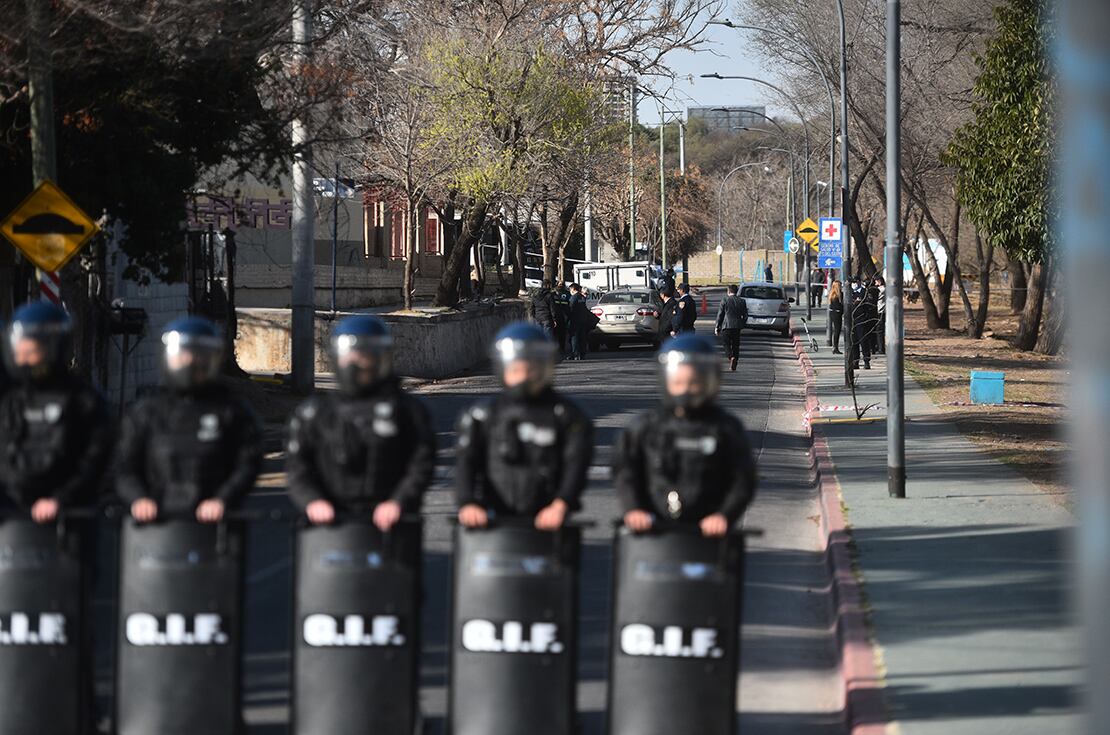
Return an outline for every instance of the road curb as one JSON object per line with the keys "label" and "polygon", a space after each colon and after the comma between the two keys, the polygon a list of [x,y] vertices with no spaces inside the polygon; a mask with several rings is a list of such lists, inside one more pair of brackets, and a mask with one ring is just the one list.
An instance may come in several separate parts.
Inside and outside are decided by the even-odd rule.
{"label": "road curb", "polygon": [[806,405],[803,421],[804,427],[811,440],[811,465],[814,469],[814,482],[819,492],[820,532],[831,580],[833,601],[832,606],[839,658],[838,667],[843,686],[842,696],[846,729],[853,735],[881,735],[887,731],[888,715],[883,696],[878,650],[868,633],[862,584],[852,559],[852,535],[843,507],[841,490],[822,425],[811,422],[819,408],[815,369],[802,341],[794,333],[793,344],[804,380]]}

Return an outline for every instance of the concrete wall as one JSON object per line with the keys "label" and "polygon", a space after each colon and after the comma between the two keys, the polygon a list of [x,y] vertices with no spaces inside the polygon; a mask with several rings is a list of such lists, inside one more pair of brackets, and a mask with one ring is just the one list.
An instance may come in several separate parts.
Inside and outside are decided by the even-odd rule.
{"label": "concrete wall", "polygon": [[760,281],[764,279],[763,269],[768,262],[771,264],[776,282],[793,279],[793,256],[780,250],[727,250],[719,257],[714,250],[694,254],[689,259],[691,281],[704,284],[729,283],[744,281]]}
{"label": "concrete wall", "polygon": [[[402,294],[403,262],[390,262],[386,267],[342,266],[336,269],[336,305],[338,310],[351,310],[400,304]],[[247,264],[236,267],[236,306],[248,308],[267,308],[286,309],[291,307],[291,266]],[[314,273],[316,309],[331,309],[332,270],[330,266],[317,266]],[[417,276],[416,298],[433,297],[439,279]]]}
{"label": "concrete wall", "polygon": [[[397,372],[404,376],[435,379],[448,377],[480,364],[486,359],[492,338],[501,327],[510,322],[525,318],[523,302],[510,301],[494,306],[478,306],[462,311],[452,310],[380,314],[390,325],[396,344]],[[236,343],[236,353],[240,366],[246,370],[269,373],[288,373],[290,369],[290,311],[282,309],[244,309],[238,309],[239,333]],[[327,343],[334,322],[330,314],[318,314],[316,321],[316,371],[331,372],[327,352]]]}

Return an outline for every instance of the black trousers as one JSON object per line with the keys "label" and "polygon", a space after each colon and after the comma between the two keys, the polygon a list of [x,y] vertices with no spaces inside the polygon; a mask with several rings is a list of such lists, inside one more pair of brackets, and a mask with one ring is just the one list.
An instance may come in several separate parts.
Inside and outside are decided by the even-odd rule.
{"label": "black trousers", "polygon": [[726,357],[731,360],[739,357],[740,341],[740,336],[741,330],[737,329],[722,329],[720,333],[722,342],[726,352]]}
{"label": "black trousers", "polygon": [[872,351],[872,338],[871,331],[875,325],[875,319],[865,317],[856,322],[853,326],[853,342],[851,354],[851,360],[853,364],[858,363],[860,359],[861,350],[865,362],[870,362]]}
{"label": "black trousers", "polygon": [[832,321],[832,343],[834,351],[839,350],[842,331],[843,329],[843,312],[830,312],[829,317]]}
{"label": "black trousers", "polygon": [[814,305],[818,307],[822,306],[822,300],[824,289],[823,285],[811,285],[811,295]]}

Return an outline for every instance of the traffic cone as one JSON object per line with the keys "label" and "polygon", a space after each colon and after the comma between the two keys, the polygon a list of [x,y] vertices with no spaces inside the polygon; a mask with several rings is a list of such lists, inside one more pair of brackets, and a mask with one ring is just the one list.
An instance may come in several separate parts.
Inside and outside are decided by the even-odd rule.
{"label": "traffic cone", "polygon": [[703,291],[701,300],[700,313],[702,315],[707,315],[709,311],[707,295]]}

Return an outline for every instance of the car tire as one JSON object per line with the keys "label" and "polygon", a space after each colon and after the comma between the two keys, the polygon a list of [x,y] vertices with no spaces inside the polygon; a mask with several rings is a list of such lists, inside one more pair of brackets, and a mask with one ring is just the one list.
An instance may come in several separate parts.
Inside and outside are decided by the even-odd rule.
{"label": "car tire", "polygon": [[607,350],[614,351],[620,348],[620,341],[616,339],[607,339],[604,344]]}
{"label": "car tire", "polygon": [[588,339],[588,347],[589,351],[594,352],[599,351],[600,344],[597,339]]}

